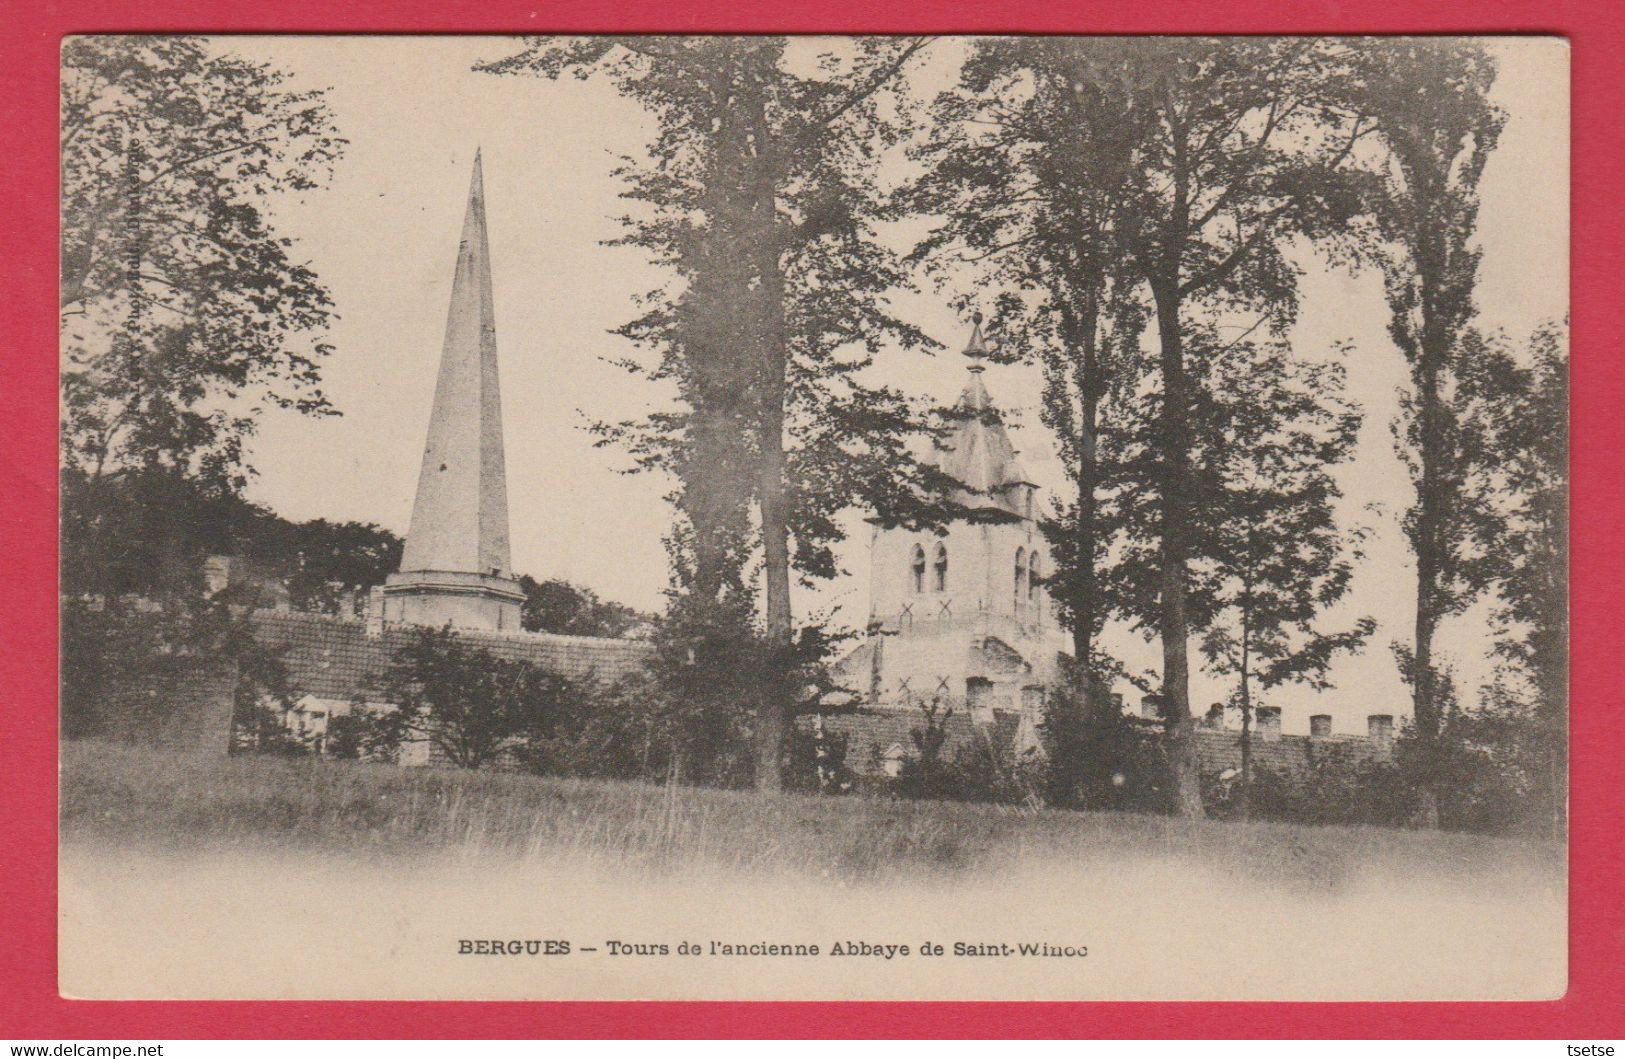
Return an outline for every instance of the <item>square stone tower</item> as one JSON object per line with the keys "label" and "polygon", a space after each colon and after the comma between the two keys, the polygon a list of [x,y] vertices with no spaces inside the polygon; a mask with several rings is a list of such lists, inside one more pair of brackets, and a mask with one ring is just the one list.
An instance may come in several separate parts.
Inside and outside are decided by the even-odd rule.
{"label": "square stone tower", "polygon": [[969,378],[951,414],[954,429],[937,443],[928,459],[954,483],[947,497],[961,513],[939,533],[874,525],[871,547],[869,636],[835,668],[839,678],[871,704],[904,707],[935,701],[968,708],[978,720],[990,720],[991,711],[1019,711],[1027,718],[1039,718],[1048,689],[1059,680],[1060,656],[1068,644],[1044,585],[1050,570],[1048,547],[1036,521],[1034,484],[1022,465],[983,380],[986,350],[979,319],[963,354],[970,360]]}

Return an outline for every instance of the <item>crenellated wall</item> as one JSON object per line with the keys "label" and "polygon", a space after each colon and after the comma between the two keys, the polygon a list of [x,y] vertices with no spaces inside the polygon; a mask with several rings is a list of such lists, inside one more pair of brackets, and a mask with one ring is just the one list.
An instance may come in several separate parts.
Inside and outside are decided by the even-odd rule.
{"label": "crenellated wall", "polygon": [[[1277,723],[1255,732],[1250,752],[1255,768],[1272,772],[1289,781],[1301,779],[1319,764],[1334,761],[1356,765],[1390,760],[1392,752],[1391,719],[1388,715],[1372,715],[1373,730],[1387,731],[1389,735],[1376,737],[1323,732],[1306,736],[1281,734]],[[846,765],[861,776],[884,776],[889,751],[895,761],[917,756],[912,733],[925,730],[926,716],[922,708],[891,705],[863,707],[854,712],[822,717],[817,721],[826,731],[840,733],[848,740]],[[1035,733],[1030,730],[1030,717],[1022,711],[1001,707],[981,716],[958,706],[939,719],[947,735],[946,756],[949,760],[960,747],[989,741],[1009,760],[1019,760],[1035,751]],[[1202,772],[1216,775],[1241,768],[1241,733],[1238,729],[1198,727],[1191,732]],[[1147,741],[1160,739],[1161,724],[1141,718],[1132,720]]]}

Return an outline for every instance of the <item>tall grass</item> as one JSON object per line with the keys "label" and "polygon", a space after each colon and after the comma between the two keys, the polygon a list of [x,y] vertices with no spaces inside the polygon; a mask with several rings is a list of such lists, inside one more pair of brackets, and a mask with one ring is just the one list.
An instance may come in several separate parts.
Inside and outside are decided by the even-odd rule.
{"label": "tall grass", "polygon": [[63,835],[176,848],[238,846],[257,850],[280,846],[405,855],[432,851],[482,860],[492,855],[603,862],[625,870],[655,871],[676,867],[820,877],[845,882],[985,876],[1058,859],[1075,868],[1110,872],[1116,865],[1148,859],[1173,860],[1290,889],[1329,890],[1374,871],[1415,882],[1510,870],[1561,879],[1562,849],[1555,845],[1461,835],[1376,829],[1195,822],[1152,816],[1044,811],[944,803],[746,793],[446,769],[418,769],[312,758],[202,757],[143,747],[78,740],[62,746],[61,816]]}

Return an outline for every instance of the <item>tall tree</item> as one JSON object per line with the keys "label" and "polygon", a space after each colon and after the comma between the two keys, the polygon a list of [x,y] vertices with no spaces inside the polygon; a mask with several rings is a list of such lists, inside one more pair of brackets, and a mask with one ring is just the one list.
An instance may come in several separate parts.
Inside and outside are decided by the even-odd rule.
{"label": "tall tree", "polygon": [[320,92],[291,90],[281,70],[222,53],[196,37],[80,36],[63,45],[61,90],[64,457],[94,476],[129,465],[154,464],[229,478],[240,473],[242,440],[253,422],[233,401],[243,395],[308,413],[331,411],[317,381],[332,304],[314,273],[291,257],[289,242],[277,234],[266,211],[275,196],[319,187],[342,148]]}
{"label": "tall tree", "polygon": [[1241,770],[1238,805],[1240,817],[1248,816],[1254,709],[1259,696],[1291,682],[1325,689],[1328,669],[1338,653],[1359,650],[1376,626],[1368,616],[1336,630],[1325,628],[1325,612],[1347,596],[1362,533],[1339,524],[1337,505],[1342,496],[1333,470],[1351,457],[1361,423],[1360,411],[1344,397],[1344,368],[1339,360],[1311,362],[1294,358],[1282,343],[1232,345],[1219,364],[1207,362],[1197,430],[1210,435],[1199,448],[1213,454],[1204,467],[1203,507],[1212,514],[1202,522],[1212,533],[1212,617],[1200,644],[1211,671],[1235,681],[1230,703],[1241,713]]}
{"label": "tall tree", "polygon": [[[316,415],[332,411],[317,383],[332,311],[327,291],[275,229],[268,212],[275,198],[319,187],[342,148],[320,92],[292,90],[284,71],[225,54],[196,37],[81,36],[63,44],[61,91],[62,207],[61,265],[63,498],[65,551],[81,557],[87,592],[117,590],[108,578],[117,560],[108,553],[139,509],[160,510],[165,494],[190,489],[180,479],[202,480],[223,499],[235,493],[248,473],[243,450],[259,409],[269,404]],[[136,533],[149,539],[161,527],[149,524]]]}
{"label": "tall tree", "polygon": [[[1469,480],[1477,473],[1472,453],[1464,446],[1458,397],[1464,354],[1462,339],[1472,319],[1480,251],[1474,246],[1481,174],[1504,124],[1504,115],[1488,98],[1497,68],[1483,46],[1472,42],[1419,39],[1379,39],[1363,42],[1357,50],[1353,102],[1377,121],[1384,149],[1377,163],[1382,186],[1373,197],[1384,242],[1382,264],[1390,312],[1390,333],[1410,366],[1411,380],[1396,433],[1401,453],[1410,466],[1416,499],[1405,518],[1405,530],[1416,559],[1417,589],[1413,638],[1401,661],[1412,688],[1415,731],[1424,748],[1434,746],[1442,736],[1441,672],[1435,658],[1435,636],[1442,620],[1469,607],[1485,586],[1473,543],[1476,504],[1469,494]],[[1438,791],[1426,790],[1422,816],[1436,823]]]}
{"label": "tall tree", "polygon": [[1504,663],[1492,697],[1518,709],[1524,742],[1531,745],[1536,762],[1533,798],[1542,827],[1560,833],[1566,821],[1569,633],[1568,622],[1568,365],[1566,328],[1552,323],[1535,331],[1526,355],[1514,356],[1504,342],[1496,342],[1471,360],[1466,387],[1483,401],[1475,404],[1488,418],[1500,520],[1480,520],[1479,547],[1487,558],[1496,591],[1496,653]]}
{"label": "tall tree", "polygon": [[1138,375],[1138,342],[1145,323],[1143,303],[1115,238],[1116,226],[1131,189],[1136,147],[1133,122],[1122,121],[1121,100],[1094,60],[1070,39],[1005,38],[977,41],[961,70],[958,86],[937,96],[931,107],[928,138],[915,152],[927,171],[898,197],[903,209],[940,218],[912,256],[957,285],[967,299],[978,291],[1005,289],[994,324],[1005,353],[1038,360],[1045,373],[1042,419],[1054,433],[1071,482],[1055,517],[1044,523],[1055,569],[1046,586],[1071,632],[1084,711],[1099,704],[1102,672],[1097,662],[1098,638],[1107,613],[1094,575],[1107,546],[1098,515],[1100,415],[1112,389],[1130,389]]}
{"label": "tall tree", "polygon": [[890,315],[884,295],[907,278],[871,230],[878,206],[874,158],[897,135],[881,104],[883,92],[926,42],[869,37],[841,47],[776,37],[680,37],[529,40],[517,54],[481,66],[488,72],[606,77],[655,116],[657,130],[645,161],[626,160],[619,172],[640,212],[626,220],[625,244],[643,248],[669,270],[673,283],[648,298],[649,310],[620,331],[656,353],[654,363],[627,365],[648,377],[677,383],[679,410],[609,430],[645,465],[672,469],[680,482],[674,499],[686,522],[673,537],[683,591],[720,600],[742,584],[749,544],[760,557],[765,663],[755,715],[757,785],[778,789],[786,740],[797,704],[789,686],[802,661],[791,609],[792,571],[817,579],[835,574],[836,515],[854,502],[907,519],[919,505],[919,475],[905,441],[919,426],[915,411],[898,392],[866,382],[863,371],[884,343],[913,348],[929,344],[920,332]]}
{"label": "tall tree", "polygon": [[1371,127],[1369,121],[1341,105],[1348,66],[1344,45],[1329,39],[1244,39],[1165,38],[1152,40],[1093,39],[1078,42],[1118,101],[1118,120],[1131,125],[1136,160],[1134,198],[1114,224],[1130,265],[1149,293],[1156,322],[1155,384],[1160,391],[1153,469],[1159,518],[1156,630],[1162,645],[1162,701],[1179,812],[1202,815],[1197,763],[1190,737],[1189,642],[1192,632],[1189,531],[1198,512],[1192,461],[1193,384],[1186,337],[1218,314],[1252,313],[1278,331],[1292,320],[1297,306],[1297,267],[1288,254],[1294,240],[1312,239],[1337,256],[1359,248],[1348,223],[1361,205],[1348,164]]}

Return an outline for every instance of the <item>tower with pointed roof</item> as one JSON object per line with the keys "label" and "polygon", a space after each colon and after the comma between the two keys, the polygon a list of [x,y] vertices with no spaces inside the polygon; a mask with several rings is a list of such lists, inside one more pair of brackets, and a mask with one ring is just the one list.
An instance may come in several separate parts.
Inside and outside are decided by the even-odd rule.
{"label": "tower with pointed roof", "polygon": [[990,724],[998,713],[1014,714],[1027,731],[1041,719],[1043,701],[1059,678],[1060,658],[1067,645],[1044,584],[1051,568],[1048,547],[1036,520],[1034,483],[1023,465],[984,380],[988,352],[979,315],[963,353],[969,362],[967,382],[949,416],[952,428],[935,442],[926,459],[955,483],[947,496],[961,513],[939,532],[874,525],[871,547],[869,635],[836,669],[844,685],[860,692],[869,704],[907,709],[933,700],[967,709],[981,722]]}
{"label": "tower with pointed roof", "polygon": [[389,576],[383,591],[383,621],[492,630],[518,630],[523,594],[511,568],[504,451],[491,270],[480,154],[476,152],[455,270],[438,378],[412,514],[399,572]]}

